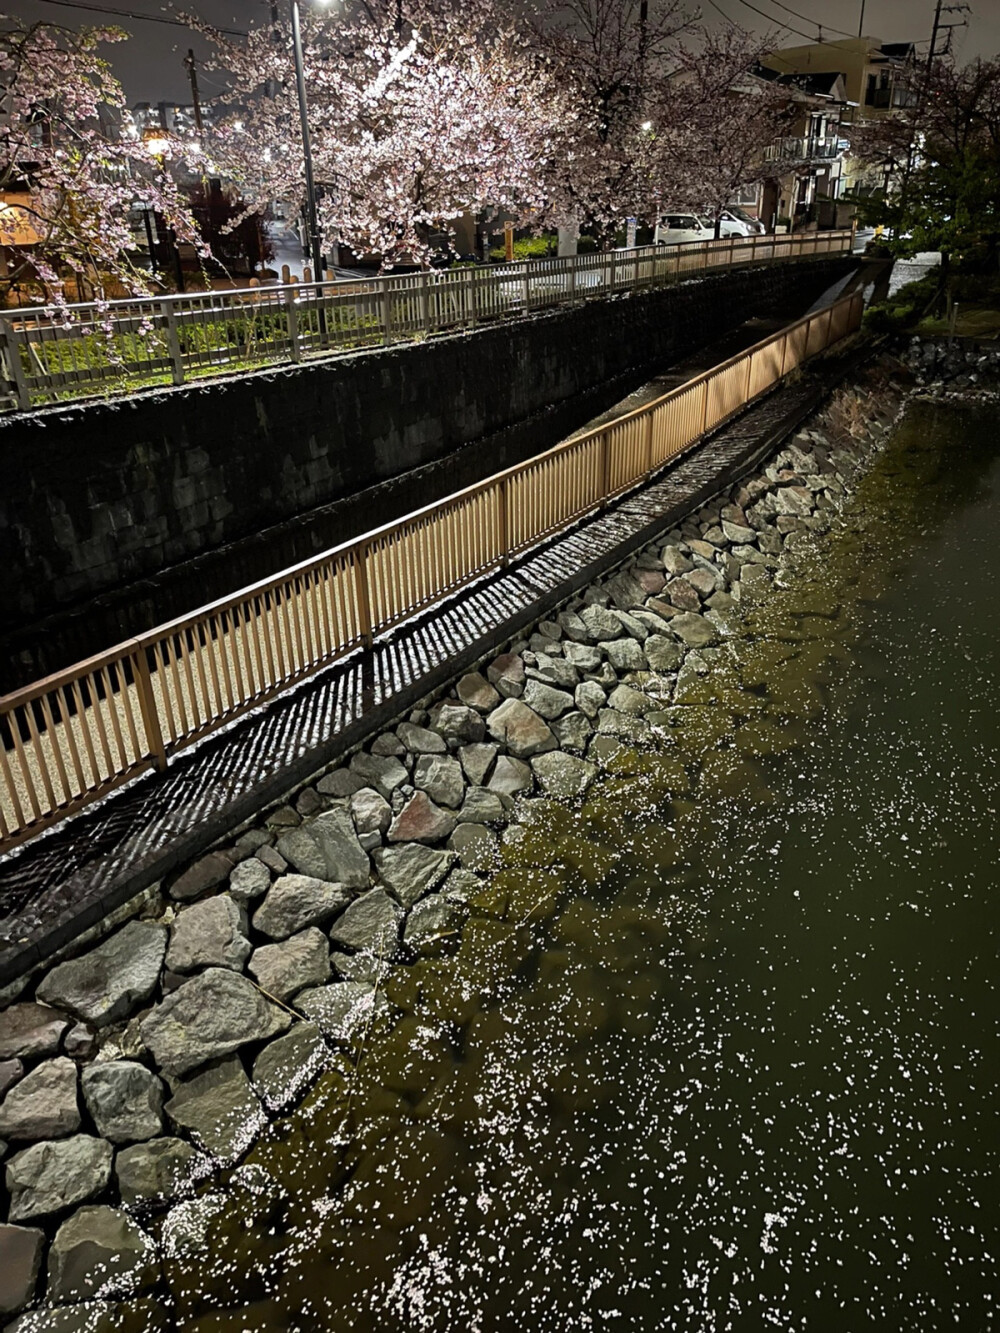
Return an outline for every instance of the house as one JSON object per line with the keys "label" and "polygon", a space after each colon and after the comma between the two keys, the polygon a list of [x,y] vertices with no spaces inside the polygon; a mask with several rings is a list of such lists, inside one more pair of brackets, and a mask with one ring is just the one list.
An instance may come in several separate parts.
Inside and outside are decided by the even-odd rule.
{"label": "house", "polygon": [[[827,80],[834,79],[829,85],[830,93],[842,99],[841,123],[848,129],[852,124],[898,113],[913,103],[912,76],[917,60],[915,43],[885,43],[874,37],[859,37],[786,48],[769,53],[761,61],[776,81],[792,83],[819,94]],[[852,159],[845,144],[835,198],[865,193],[882,183]],[[815,192],[821,194],[819,182]]]}
{"label": "house", "polygon": [[764,159],[772,161],[783,174],[763,180],[757,212],[770,228],[774,217],[789,217],[794,228],[814,224],[826,227],[849,224],[843,208],[837,209],[841,196],[844,159],[848,144],[843,127],[848,102],[843,75],[840,71],[806,74],[784,74],[767,67],[759,67],[757,74],[786,91],[792,116],[789,132],[766,150]]}

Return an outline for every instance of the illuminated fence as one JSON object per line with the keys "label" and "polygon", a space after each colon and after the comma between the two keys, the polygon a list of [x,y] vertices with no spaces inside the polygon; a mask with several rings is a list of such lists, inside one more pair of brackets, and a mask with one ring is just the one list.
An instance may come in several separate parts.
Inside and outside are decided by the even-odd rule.
{"label": "illuminated fence", "polygon": [[859,293],[814,313],[648,404],[429,507],[0,699],[0,852],[6,851],[149,768],[165,766],[170,756],[326,666],[567,526],[650,475],[776,383],[797,365],[858,329],[864,301]]}
{"label": "illuminated fence", "polygon": [[0,312],[0,407],[24,409],[102,394],[118,394],[224,372],[301,361],[309,357],[416,339],[584,299],[666,285],[696,274],[739,266],[842,254],[851,251],[853,232],[845,230],[786,236],[758,236],[633,249],[504,265],[457,267],[449,270],[328,282],[284,285],[71,306],[69,319],[57,318],[43,307]]}

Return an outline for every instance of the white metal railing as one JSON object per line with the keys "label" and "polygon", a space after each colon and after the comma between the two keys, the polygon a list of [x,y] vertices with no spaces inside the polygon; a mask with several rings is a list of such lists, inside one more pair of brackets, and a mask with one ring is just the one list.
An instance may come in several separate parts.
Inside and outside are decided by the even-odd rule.
{"label": "white metal railing", "polygon": [[780,139],[766,148],[764,154],[765,160],[789,160],[820,161],[833,160],[840,155],[842,141],[836,136],[794,136]]}
{"label": "white metal railing", "polygon": [[301,361],[309,357],[416,339],[576,301],[669,284],[702,273],[731,267],[851,252],[852,231],[841,230],[785,236],[762,236],[630,249],[501,265],[331,281],[73,305],[68,320],[45,307],[0,311],[0,408],[25,410],[100,394],[120,394],[165,384],[179,385],[199,376]]}

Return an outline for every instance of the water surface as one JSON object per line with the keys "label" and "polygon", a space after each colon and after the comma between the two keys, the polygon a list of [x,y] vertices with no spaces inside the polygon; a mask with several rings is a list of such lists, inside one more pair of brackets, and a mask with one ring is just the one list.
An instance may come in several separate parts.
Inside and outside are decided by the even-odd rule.
{"label": "water surface", "polygon": [[996,829],[1000,466],[993,418],[918,405],[852,501],[844,529],[753,614],[727,665],[691,687],[658,756],[621,755],[580,813],[541,803],[452,958],[424,961],[389,982],[390,998],[408,1014],[392,1034],[369,1033],[356,1076],[329,1075],[250,1161],[267,1167],[290,1198],[247,1197],[216,1233],[213,1261],[171,1267],[179,1327],[198,1329],[438,1331],[673,1330],[683,1333],[793,1329],[815,1333],[992,1328],[996,1284],[997,1034],[996,937],[1000,904]]}

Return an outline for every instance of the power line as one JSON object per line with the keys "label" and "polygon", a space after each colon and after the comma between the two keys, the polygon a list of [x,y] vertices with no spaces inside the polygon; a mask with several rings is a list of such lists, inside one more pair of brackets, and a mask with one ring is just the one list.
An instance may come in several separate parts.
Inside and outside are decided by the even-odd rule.
{"label": "power line", "polygon": [[789,7],[780,0],[769,0],[770,3],[803,20],[811,24],[815,23],[817,27],[821,29],[825,28],[829,31],[845,37],[851,37],[854,35],[827,24],[821,24],[817,21]]}
{"label": "power line", "polygon": [[[800,28],[793,28],[791,23],[783,23],[770,13],[766,13],[761,9],[757,9],[756,5],[749,3],[749,0],[740,0],[740,4],[759,14],[762,19],[767,19],[768,23],[775,23],[788,32],[793,32],[796,36],[803,37],[809,41],[813,41],[811,32],[805,32]],[[715,5],[715,9],[719,9],[719,5]],[[813,21],[807,19],[807,24]],[[734,20],[729,19],[729,24]]]}
{"label": "power line", "polygon": [[[792,32],[809,40],[814,40],[813,35],[798,28],[758,8],[747,0],[738,1],[765,19],[770,23],[775,24],[786,31]],[[778,0],[769,1],[806,22],[816,25],[821,42],[823,28],[827,27],[829,31],[845,36],[851,36],[844,31],[828,25],[822,24],[792,9]],[[714,0],[708,1],[716,11],[731,24],[735,24],[734,20],[719,7]]]}
{"label": "power line", "polygon": [[[85,3],[81,0],[43,0],[47,3],[69,8],[83,10],[120,17],[181,27],[190,31],[188,25],[181,20],[160,15],[151,15],[90,3]],[[243,30],[234,30],[222,28],[217,30],[225,35],[245,37],[249,34]]]}

